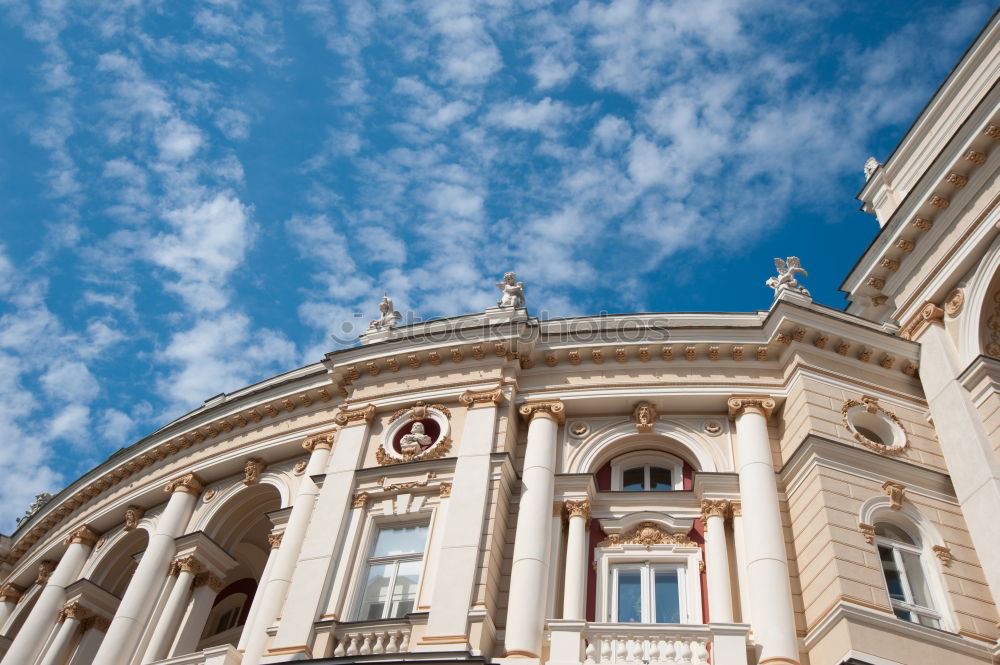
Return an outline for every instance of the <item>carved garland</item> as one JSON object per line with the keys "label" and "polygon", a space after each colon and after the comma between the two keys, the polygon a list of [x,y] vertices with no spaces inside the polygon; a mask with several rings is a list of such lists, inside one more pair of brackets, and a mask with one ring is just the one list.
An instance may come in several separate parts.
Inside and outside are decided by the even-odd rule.
{"label": "carved garland", "polygon": [[617,547],[627,544],[637,544],[645,546],[648,551],[655,545],[673,545],[679,547],[698,547],[687,535],[666,532],[660,525],[653,522],[642,522],[635,527],[622,534],[611,534],[604,540],[598,543],[597,547]]}
{"label": "carved garland", "polygon": [[[909,443],[902,423],[898,417],[878,404],[878,399],[870,396],[862,396],[861,400],[848,399],[844,403],[841,410],[842,418],[844,425],[852,434],[855,440],[862,445],[878,453],[893,456],[898,455],[908,448]],[[863,407],[868,413],[879,414],[889,419],[904,432],[903,445],[895,446],[890,446],[870,440],[855,429],[848,418],[849,411],[856,407]]]}

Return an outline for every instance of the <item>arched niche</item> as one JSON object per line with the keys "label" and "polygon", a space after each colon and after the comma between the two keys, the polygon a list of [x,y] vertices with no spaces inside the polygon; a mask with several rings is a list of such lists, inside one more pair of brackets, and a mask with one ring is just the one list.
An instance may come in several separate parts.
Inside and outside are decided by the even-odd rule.
{"label": "arched niche", "polygon": [[565,473],[595,473],[613,459],[626,454],[641,451],[660,452],[679,458],[690,466],[694,471],[713,472],[726,467],[720,451],[705,444],[700,435],[682,424],[661,420],[656,422],[651,433],[638,433],[633,422],[624,422],[592,432],[566,456]]}

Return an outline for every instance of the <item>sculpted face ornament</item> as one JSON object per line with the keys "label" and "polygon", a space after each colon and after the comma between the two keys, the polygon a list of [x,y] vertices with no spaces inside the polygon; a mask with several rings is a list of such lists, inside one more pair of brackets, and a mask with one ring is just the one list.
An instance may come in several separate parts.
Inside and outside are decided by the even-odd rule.
{"label": "sculpted face ornament", "polygon": [[498,307],[503,308],[521,308],[525,307],[525,300],[524,293],[525,287],[523,282],[517,282],[515,272],[506,272],[503,277],[503,281],[496,284],[502,293],[502,297],[497,303]]}
{"label": "sculpted face ornament", "polygon": [[417,421],[413,423],[409,433],[405,434],[400,441],[400,449],[404,456],[410,455],[415,456],[419,454],[432,443],[431,437],[424,433],[424,426],[421,422]]}
{"label": "sculpted face ornament", "polygon": [[810,296],[809,291],[800,285],[795,278],[795,274],[809,275],[801,266],[799,258],[793,256],[783,260],[775,257],[774,262],[778,275],[770,278],[766,281],[766,285],[774,289],[776,298],[784,289],[792,290],[805,296]]}

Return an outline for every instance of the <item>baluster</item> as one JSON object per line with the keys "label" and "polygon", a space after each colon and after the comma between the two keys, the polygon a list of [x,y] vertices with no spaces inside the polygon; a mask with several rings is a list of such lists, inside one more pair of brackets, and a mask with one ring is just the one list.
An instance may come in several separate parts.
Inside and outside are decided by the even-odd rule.
{"label": "baluster", "polygon": [[663,663],[666,665],[677,665],[676,656],[676,648],[673,640],[667,639],[664,643],[664,648],[662,653]]}
{"label": "baluster", "polygon": [[408,632],[402,632],[402,636],[399,649],[400,652],[407,652],[409,643],[410,633]]}
{"label": "baluster", "polygon": [[386,647],[386,653],[397,653],[399,650],[398,638],[401,632],[402,631],[397,630],[389,632],[389,638],[388,643]]}
{"label": "baluster", "polygon": [[651,665],[655,665],[659,663],[660,659],[659,639],[654,637],[649,640],[648,661]]}
{"label": "baluster", "polygon": [[372,649],[372,654],[381,654],[385,653],[385,639],[386,633],[381,631],[375,634],[376,638],[375,643]]}
{"label": "baluster", "polygon": [[706,641],[702,639],[697,639],[691,643],[694,654],[692,658],[692,662],[698,665],[707,665],[709,655]]}
{"label": "baluster", "polygon": [[630,645],[629,652],[629,661],[634,663],[642,661],[643,651],[643,647],[641,639],[633,636],[628,644]]}
{"label": "baluster", "polygon": [[347,636],[343,636],[337,641],[337,645],[333,653],[334,657],[345,657],[346,653],[345,641],[347,640]]}
{"label": "baluster", "polygon": [[358,649],[360,641],[360,637],[357,633],[346,636],[349,641],[349,645],[346,651],[346,655],[351,656],[358,655],[359,651]]}
{"label": "baluster", "polygon": [[611,639],[609,635],[603,635],[599,637],[601,642],[600,647],[600,661],[602,665],[606,665],[610,663],[612,658]]}
{"label": "baluster", "polygon": [[371,639],[372,635],[371,633],[365,633],[363,637],[363,642],[359,652],[360,655],[370,655],[372,651]]}
{"label": "baluster", "polygon": [[683,665],[691,665],[692,650],[689,644],[688,640],[677,641],[678,649],[677,661]]}
{"label": "baluster", "polygon": [[616,663],[623,663],[627,661],[628,654],[627,647],[627,638],[616,637],[615,660]]}
{"label": "baluster", "polygon": [[595,657],[596,653],[596,650],[593,639],[588,639],[585,649],[585,657],[584,661],[585,665],[596,665]]}

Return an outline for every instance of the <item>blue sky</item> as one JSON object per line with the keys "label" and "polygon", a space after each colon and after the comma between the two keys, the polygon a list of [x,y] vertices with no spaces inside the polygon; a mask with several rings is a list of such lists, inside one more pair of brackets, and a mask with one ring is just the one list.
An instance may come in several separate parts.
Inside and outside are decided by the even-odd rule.
{"label": "blue sky", "polygon": [[511,268],[527,283],[528,309],[546,317],[629,311],[750,311],[769,307],[773,256],[799,255],[811,276],[804,281],[819,302],[842,307],[837,287],[878,226],[855,202],[867,156],[884,159],[993,11],[990,2],[609,1],[267,1],[0,0],[0,403],[0,466],[19,481],[0,484],[0,530],[9,531],[36,491],[55,491],[120,448],[219,393],[321,358],[336,345],[329,336],[374,317],[385,288],[399,309],[424,318],[482,310],[497,299],[494,282]]}

